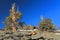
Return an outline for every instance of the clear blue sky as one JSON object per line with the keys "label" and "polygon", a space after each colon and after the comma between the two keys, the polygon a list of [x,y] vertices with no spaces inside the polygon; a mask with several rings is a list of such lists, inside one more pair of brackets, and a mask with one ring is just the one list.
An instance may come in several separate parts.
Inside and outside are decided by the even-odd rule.
{"label": "clear blue sky", "polygon": [[51,18],[54,24],[58,27],[60,26],[60,0],[15,0],[17,1],[13,0],[0,0],[0,28],[4,28],[4,24],[2,23],[5,19],[7,15],[8,17],[9,13],[9,9],[10,10],[13,3],[16,2],[16,5],[20,6],[19,7],[19,11],[21,11],[23,15],[22,14],[22,18],[23,16],[22,21],[29,25],[31,24],[32,25],[37,26],[40,21],[41,21],[40,18],[41,15],[45,17],[46,18]]}

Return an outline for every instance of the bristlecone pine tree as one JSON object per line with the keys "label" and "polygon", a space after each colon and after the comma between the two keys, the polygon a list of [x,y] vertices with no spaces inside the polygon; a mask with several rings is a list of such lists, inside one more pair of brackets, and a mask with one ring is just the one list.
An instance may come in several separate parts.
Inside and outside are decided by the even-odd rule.
{"label": "bristlecone pine tree", "polygon": [[51,19],[47,18],[48,19],[41,20],[43,21],[39,23],[39,25],[38,29],[42,31],[52,31],[56,29],[55,25],[53,24]]}
{"label": "bristlecone pine tree", "polygon": [[18,22],[18,19],[21,19],[22,15],[19,11],[16,11],[15,4],[15,2],[12,6],[12,9],[10,10],[10,14],[7,18],[6,16],[5,25],[5,30],[7,30],[7,29],[12,27],[10,26],[15,26],[15,28],[18,24],[17,20]]}

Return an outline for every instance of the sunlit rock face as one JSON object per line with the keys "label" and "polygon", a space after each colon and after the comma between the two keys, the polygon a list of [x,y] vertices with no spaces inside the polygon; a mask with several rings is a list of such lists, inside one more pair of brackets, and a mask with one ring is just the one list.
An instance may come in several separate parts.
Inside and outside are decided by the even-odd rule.
{"label": "sunlit rock face", "polygon": [[33,31],[25,31],[21,32],[19,31],[13,32],[9,30],[6,31],[6,32],[2,30],[0,30],[0,40],[59,40],[60,39],[60,35],[56,35],[55,33],[51,32],[41,32],[37,29],[32,30],[36,32],[37,33],[33,35],[29,35],[31,34],[29,33]]}

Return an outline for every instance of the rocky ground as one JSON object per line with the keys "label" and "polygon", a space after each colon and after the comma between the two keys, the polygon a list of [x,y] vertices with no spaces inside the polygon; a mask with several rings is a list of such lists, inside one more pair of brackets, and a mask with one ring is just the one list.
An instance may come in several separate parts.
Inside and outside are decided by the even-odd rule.
{"label": "rocky ground", "polygon": [[46,32],[42,32],[36,31],[38,33],[35,35],[29,35],[26,31],[25,33],[23,32],[13,32],[9,31],[5,32],[4,31],[0,31],[0,40],[60,40],[60,35],[56,35],[53,33]]}

